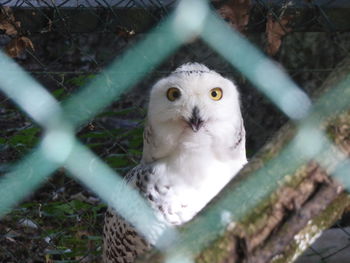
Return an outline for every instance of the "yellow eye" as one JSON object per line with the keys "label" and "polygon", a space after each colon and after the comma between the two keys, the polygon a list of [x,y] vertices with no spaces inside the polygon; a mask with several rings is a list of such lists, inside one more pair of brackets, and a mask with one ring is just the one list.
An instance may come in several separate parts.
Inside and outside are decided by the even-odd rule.
{"label": "yellow eye", "polygon": [[216,101],[220,100],[223,96],[223,92],[221,88],[214,88],[210,90],[210,97],[211,99]]}
{"label": "yellow eye", "polygon": [[174,101],[180,98],[181,96],[181,92],[178,88],[172,87],[167,90],[167,97],[170,101]]}

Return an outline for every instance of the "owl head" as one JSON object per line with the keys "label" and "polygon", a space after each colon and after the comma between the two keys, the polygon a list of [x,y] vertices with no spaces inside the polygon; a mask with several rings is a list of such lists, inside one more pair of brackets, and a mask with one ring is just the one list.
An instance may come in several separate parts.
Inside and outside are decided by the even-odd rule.
{"label": "owl head", "polygon": [[239,103],[239,95],[236,87],[233,82],[214,71],[199,63],[188,63],[179,67],[168,76],[158,81],[153,87],[151,91],[148,113],[148,121],[154,126],[170,123],[175,123],[182,124],[184,128],[190,129],[195,133],[206,127],[227,122],[233,124],[241,121],[241,115]]}

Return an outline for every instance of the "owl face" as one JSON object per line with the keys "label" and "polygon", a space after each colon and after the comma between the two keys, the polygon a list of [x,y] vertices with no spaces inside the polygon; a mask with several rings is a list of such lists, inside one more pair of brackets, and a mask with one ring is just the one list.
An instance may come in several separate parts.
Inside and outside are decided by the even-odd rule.
{"label": "owl face", "polygon": [[229,80],[214,71],[210,70],[202,64],[192,63],[194,64],[186,64],[180,67],[167,77],[157,82],[152,89],[150,99],[148,114],[148,120],[154,126],[172,123],[190,129],[195,133],[205,127],[228,121],[232,124],[235,119],[240,119],[240,114],[238,93],[234,84]]}

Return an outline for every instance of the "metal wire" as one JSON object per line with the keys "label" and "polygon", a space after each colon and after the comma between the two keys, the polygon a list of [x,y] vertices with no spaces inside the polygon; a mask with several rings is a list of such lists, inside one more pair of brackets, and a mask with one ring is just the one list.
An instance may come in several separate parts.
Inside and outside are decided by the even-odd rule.
{"label": "metal wire", "polygon": [[[0,52],[0,90],[41,127],[43,133],[39,144],[19,162],[11,167],[10,171],[0,179],[0,215],[4,216],[19,202],[39,187],[57,168],[64,167],[72,177],[85,185],[105,201],[116,208],[121,215],[128,219],[149,239],[153,239],[156,231],[159,241],[158,245],[160,249],[169,249],[163,246],[165,239],[173,240],[172,250],[168,251],[168,262],[188,262],[225,227],[216,223],[221,219],[222,211],[228,212],[232,221],[238,221],[254,208],[259,201],[273,192],[279,179],[310,159],[316,159],[325,166],[332,166],[334,170],[333,176],[341,181],[350,190],[350,181],[346,175],[349,170],[349,161],[340,152],[336,163],[328,163],[327,152],[332,146],[323,133],[318,130],[318,126],[327,116],[348,108],[350,96],[348,91],[349,77],[313,105],[305,92],[298,87],[279,67],[238,33],[234,31],[213,12],[205,1],[188,0],[180,2],[176,9],[159,25],[133,47],[129,48],[125,39],[127,51],[104,70],[102,65],[92,58],[92,62],[97,68],[98,75],[82,89],[72,95],[61,104],[40,84],[4,54]],[[236,191],[225,196],[219,205],[206,213],[189,232],[179,235],[174,229],[157,229],[157,220],[145,202],[133,191],[125,186],[122,180],[98,157],[76,139],[75,131],[102,111],[105,107],[120,97],[123,92],[134,85],[153,71],[169,56],[194,37],[200,37],[214,50],[238,70],[263,93],[284,113],[290,118],[297,121],[299,131],[296,137],[279,156],[249,178]],[[72,3],[64,1],[55,4],[49,1],[40,1],[40,6],[50,7],[56,15],[54,22],[63,26],[57,32],[68,40],[74,33],[59,9]],[[144,8],[155,7],[167,12],[173,1],[162,2],[158,1],[131,1],[125,4]],[[125,1],[96,1],[92,2],[84,1],[91,6],[105,7],[114,17],[118,16],[111,7],[124,4]],[[55,78],[47,69],[63,58],[63,55],[49,64],[44,63],[28,50],[28,54],[41,63],[41,67],[52,79],[56,84],[69,90],[67,86]],[[3,5],[30,6],[48,20],[53,21],[41,9],[30,1],[5,1]],[[130,208],[130,203],[135,203],[135,209],[142,211],[143,217],[134,217]],[[123,193],[123,199],[115,195],[116,189]],[[155,20],[160,17],[149,11]],[[105,26],[106,30],[114,33],[111,27]],[[330,99],[337,102],[332,104],[325,103]],[[331,29],[331,21],[326,19],[326,23]],[[272,179],[265,181],[267,173]],[[205,238],[201,235],[204,230],[207,234]],[[80,52],[88,54],[80,48]],[[325,16],[321,9],[321,16]]]}

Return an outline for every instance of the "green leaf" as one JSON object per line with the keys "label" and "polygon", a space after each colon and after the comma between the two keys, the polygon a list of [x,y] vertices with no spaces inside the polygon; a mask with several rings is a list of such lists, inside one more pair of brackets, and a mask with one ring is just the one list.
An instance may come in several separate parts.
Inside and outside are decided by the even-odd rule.
{"label": "green leaf", "polygon": [[63,247],[62,247],[58,249],[51,249],[45,250],[45,253],[49,255],[60,255],[68,253],[71,253],[71,249]]}
{"label": "green leaf", "polygon": [[86,133],[79,136],[81,138],[103,138],[110,137],[111,135],[109,131],[95,131],[87,133]]}
{"label": "green leaf", "polygon": [[94,240],[98,241],[102,240],[102,237],[100,236],[87,236],[87,239],[90,240]]}
{"label": "green leaf", "polygon": [[64,98],[64,97],[68,96],[68,92],[65,92],[67,91],[63,88],[60,88],[52,92],[53,96],[57,99],[59,99],[59,100]]}
{"label": "green leaf", "polygon": [[124,116],[129,114],[130,113],[134,113],[134,112],[142,110],[142,109],[135,107],[130,107],[115,111],[109,111],[103,112],[98,115],[98,117],[115,116]]}
{"label": "green leaf", "polygon": [[27,148],[31,148],[32,147],[37,143],[38,139],[38,134],[40,131],[41,130],[37,127],[31,127],[22,130],[18,132],[14,135],[8,139],[8,143],[12,146],[14,147],[23,146]]}
{"label": "green leaf", "polygon": [[129,154],[131,154],[137,156],[141,156],[142,154],[142,150],[138,149],[128,149]]}
{"label": "green leaf", "polygon": [[106,158],[106,162],[111,166],[115,168],[118,168],[127,166],[131,164],[131,162],[126,154],[112,154]]}
{"label": "green leaf", "polygon": [[87,82],[92,80],[96,75],[95,74],[92,74],[88,75],[82,75],[75,77],[72,78],[66,81],[67,84],[70,84],[75,85],[80,87],[86,84]]}

